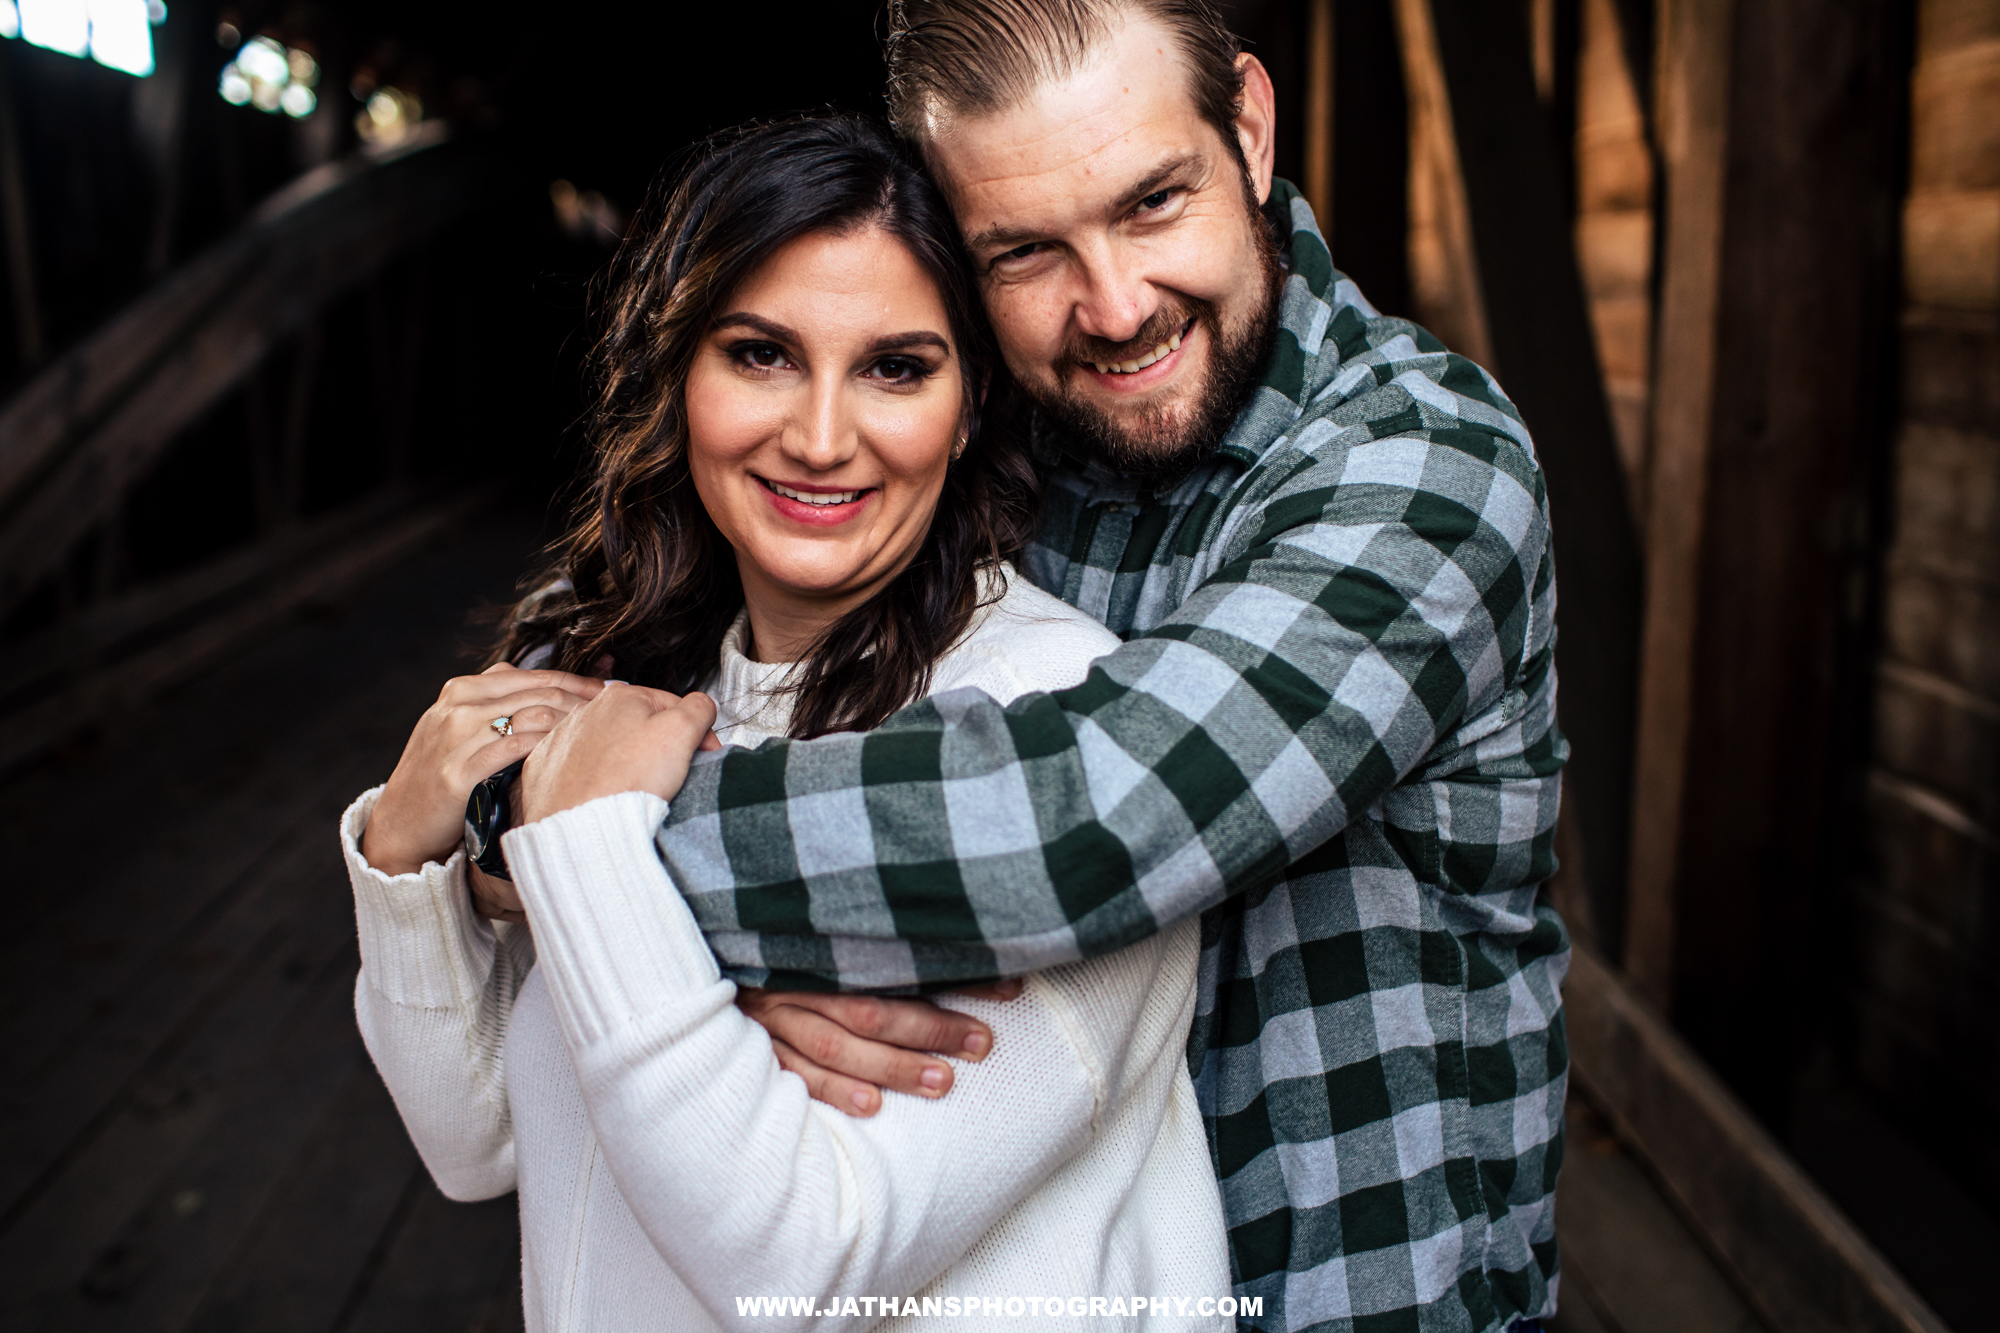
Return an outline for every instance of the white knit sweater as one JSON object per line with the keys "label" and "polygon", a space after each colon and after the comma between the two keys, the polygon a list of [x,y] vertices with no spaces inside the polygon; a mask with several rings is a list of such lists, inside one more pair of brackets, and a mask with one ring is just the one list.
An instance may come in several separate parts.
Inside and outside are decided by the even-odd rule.
{"label": "white knit sweater", "polygon": [[[876,1117],[856,1120],[808,1098],[802,1080],[778,1068],[767,1033],[743,1015],[651,844],[667,803],[645,792],[603,798],[507,834],[503,845],[534,930],[487,923],[471,911],[461,854],[412,874],[389,877],[366,865],[357,848],[379,788],[353,803],[341,832],[356,897],[362,965],[355,1001],[363,1037],[438,1187],[461,1201],[520,1191],[527,1328],[531,1330],[884,1329],[1214,1329],[1231,1321],[1196,1314],[1196,1301],[1230,1292],[1221,1205],[1183,1053],[1194,1000],[1198,925],[1188,921],[1113,956],[1030,976],[1022,998],[1004,1004],[943,997],[992,1026],[996,1044],[983,1063],[955,1062],[954,1089],[939,1101],[889,1094]],[[1075,683],[1117,641],[1099,625],[1012,575],[1007,592],[935,671],[934,691],[973,686],[1000,700]],[[766,692],[785,669],[745,659],[739,620],[713,685],[724,739],[745,744],[783,732],[789,708]],[[739,1315],[738,1297],[811,1297],[810,1313]],[[1115,1298],[1129,1312],[1134,1297],[1165,1298],[1121,1319],[1090,1312],[1088,1297]],[[1029,1297],[1044,1314],[1021,1319]]]}

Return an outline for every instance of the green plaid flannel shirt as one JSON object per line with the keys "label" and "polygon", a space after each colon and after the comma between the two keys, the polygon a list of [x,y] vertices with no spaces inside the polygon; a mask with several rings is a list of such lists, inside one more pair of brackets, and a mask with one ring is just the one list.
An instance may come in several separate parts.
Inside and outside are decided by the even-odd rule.
{"label": "green plaid flannel shirt", "polygon": [[1568,1061],[1558,990],[1569,960],[1566,932],[1537,889],[1550,873],[1564,743],[1555,725],[1554,592],[1544,482],[1519,415],[1491,378],[1411,323],[1378,315],[1332,264],[1308,206],[1280,180],[1269,213],[1291,233],[1277,347],[1263,382],[1210,463],[1165,495],[1145,495],[1094,465],[1049,459],[1050,521],[1023,563],[1030,577],[1126,639],[1075,688],[1000,705],[969,689],[921,700],[874,731],[705,755],[673,804],[657,845],[728,973],[739,981],[805,988],[902,989],[1021,973],[1104,953],[1200,912],[1204,948],[1189,1056],[1223,1194],[1238,1295],[1264,1298],[1263,1329],[1480,1333],[1552,1311],[1557,1267],[1553,1214]]}

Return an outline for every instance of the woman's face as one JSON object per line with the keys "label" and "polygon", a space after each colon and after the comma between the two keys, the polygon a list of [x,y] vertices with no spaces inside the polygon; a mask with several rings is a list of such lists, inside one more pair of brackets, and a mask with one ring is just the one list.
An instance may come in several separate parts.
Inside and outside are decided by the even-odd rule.
{"label": "woman's face", "polygon": [[734,292],[696,355],[685,390],[691,476],[708,513],[735,550],[761,658],[773,661],[799,645],[767,642],[791,637],[780,626],[810,636],[877,590],[912,558],[927,531],[966,412],[961,366],[942,300],[930,279],[900,241],[876,226],[841,234],[808,234],[775,253]]}

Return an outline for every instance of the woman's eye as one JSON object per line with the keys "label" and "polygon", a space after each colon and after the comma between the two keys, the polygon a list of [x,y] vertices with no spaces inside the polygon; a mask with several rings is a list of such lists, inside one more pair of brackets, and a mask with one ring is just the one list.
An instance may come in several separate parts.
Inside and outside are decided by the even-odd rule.
{"label": "woman's eye", "polygon": [[783,349],[768,343],[749,343],[739,345],[735,350],[736,356],[746,365],[761,369],[780,369],[788,364],[789,359]]}
{"label": "woman's eye", "polygon": [[930,372],[929,367],[920,361],[904,357],[890,357],[877,362],[874,368],[877,376],[895,383],[913,383],[926,377]]}

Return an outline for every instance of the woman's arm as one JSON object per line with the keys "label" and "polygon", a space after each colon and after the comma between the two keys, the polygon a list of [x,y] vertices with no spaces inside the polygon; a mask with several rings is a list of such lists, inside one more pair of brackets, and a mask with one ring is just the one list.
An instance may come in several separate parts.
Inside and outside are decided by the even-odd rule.
{"label": "woman's arm", "polygon": [[[877,1118],[857,1121],[809,1100],[803,1082],[779,1069],[766,1034],[733,1006],[734,995],[651,848],[666,803],[649,793],[631,792],[590,801],[506,834],[506,855],[537,935],[539,957],[600,1144],[620,1192],[659,1252],[719,1321],[733,1322],[737,1295],[909,1295],[959,1259],[1000,1217],[1088,1143],[1094,1118],[1105,1114],[1137,1068],[1182,1058],[1182,1027],[1163,1037],[1138,1023],[1166,950],[1158,939],[1105,964],[1107,981],[1093,976],[1091,1006],[1067,1006],[1052,983],[1032,981],[1024,998],[986,1011],[998,1031],[993,1055],[980,1065],[960,1065],[953,1095],[938,1102],[890,1096]],[[854,1322],[799,1317],[758,1328],[843,1328]]]}
{"label": "woman's arm", "polygon": [[513,1004],[534,957],[526,927],[486,922],[475,913],[465,881],[463,852],[408,873],[388,875],[368,863],[360,848],[382,788],[359,797],[342,819],[341,839],[355,898],[362,964],[356,986],[356,1017],[365,1042],[412,1138],[443,1194],[462,1201],[495,1197],[515,1188],[514,1144],[504,1081],[503,1046]]}

